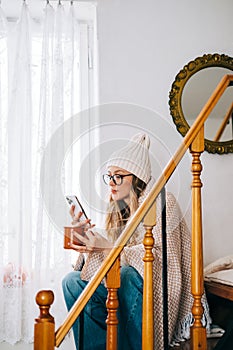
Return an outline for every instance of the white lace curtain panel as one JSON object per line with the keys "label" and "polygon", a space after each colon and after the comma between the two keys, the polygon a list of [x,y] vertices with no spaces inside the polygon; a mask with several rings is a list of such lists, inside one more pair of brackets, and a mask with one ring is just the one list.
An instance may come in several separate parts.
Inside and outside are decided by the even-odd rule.
{"label": "white lace curtain panel", "polygon": [[[20,17],[15,23],[9,23],[0,8],[0,167],[0,310],[0,340],[13,344],[19,341],[29,342],[33,341],[33,331],[34,319],[39,315],[35,300],[36,292],[41,289],[52,289],[55,293],[56,297],[52,312],[55,317],[57,325],[64,320],[66,310],[61,291],[61,279],[71,268],[71,254],[63,249],[63,236],[55,229],[45,213],[40,192],[40,167],[44,149],[53,132],[68,118],[81,109],[80,56],[79,28],[72,2],[65,9],[60,2],[52,5],[44,2],[45,8],[43,18],[38,24],[30,16],[30,6],[23,2]],[[66,181],[71,182],[68,171],[63,179],[64,185]]]}

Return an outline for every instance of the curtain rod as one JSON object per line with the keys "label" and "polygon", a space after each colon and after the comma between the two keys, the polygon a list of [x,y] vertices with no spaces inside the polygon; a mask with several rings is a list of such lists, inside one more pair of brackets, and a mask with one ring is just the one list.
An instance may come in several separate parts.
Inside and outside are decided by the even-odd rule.
{"label": "curtain rod", "polygon": [[[49,3],[51,2],[63,3],[67,2],[66,3],[70,2],[68,3],[79,2],[83,2],[83,0],[42,0],[40,1]],[[88,2],[87,0],[86,2]]]}
{"label": "curtain rod", "polygon": [[[60,1],[65,2],[69,2],[73,0],[43,0],[41,1],[52,2],[58,2]],[[74,0],[72,1],[76,1],[76,2],[80,0]]]}

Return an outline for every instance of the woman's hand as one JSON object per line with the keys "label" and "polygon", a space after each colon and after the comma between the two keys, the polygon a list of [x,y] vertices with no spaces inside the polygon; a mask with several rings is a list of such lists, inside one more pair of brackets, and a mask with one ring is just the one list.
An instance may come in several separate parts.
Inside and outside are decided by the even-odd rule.
{"label": "woman's hand", "polygon": [[80,212],[76,215],[75,215],[74,211],[76,206],[72,205],[69,211],[70,214],[72,218],[71,226],[75,228],[75,232],[76,231],[81,234],[85,234],[83,233],[89,228],[91,228],[95,226],[96,225],[91,225],[90,222],[91,221],[90,219],[82,220],[80,221],[81,218],[83,214],[84,213]]}
{"label": "woman's hand", "polygon": [[97,232],[93,232],[91,229],[96,225],[90,223],[90,219],[79,221],[83,214],[84,213],[80,212],[76,215],[74,214],[75,206],[71,206],[70,210],[69,212],[72,218],[72,225],[73,229],[71,232],[73,237],[73,241],[71,247],[75,250],[82,253],[98,252],[102,251],[106,256],[113,245],[106,239]]}
{"label": "woman's hand", "polygon": [[86,253],[95,252],[103,252],[106,256],[112,247],[112,244],[106,239],[97,232],[94,232],[89,229],[85,232],[85,236],[78,233],[76,229],[73,232],[74,237],[80,242],[84,245],[77,245],[77,248],[73,248],[80,252]]}
{"label": "woman's hand", "polygon": [[81,218],[83,214],[82,212],[79,212],[76,216],[74,212],[75,211],[75,207],[76,206],[72,205],[69,211],[70,214],[72,218],[72,220],[71,224],[73,228],[71,232],[71,242],[70,247],[75,250],[79,252],[83,252],[86,251],[84,244],[79,240],[77,235],[75,234],[79,234],[80,236],[84,236],[86,231],[90,228],[92,228],[96,225],[91,225],[90,223],[90,219],[80,221]]}
{"label": "woman's hand", "polygon": [[69,214],[70,214],[72,218],[72,222],[71,224],[73,225],[80,221],[81,216],[82,218],[83,213],[81,212],[79,212],[76,216],[74,212],[75,210],[75,205],[73,205],[70,207]]}

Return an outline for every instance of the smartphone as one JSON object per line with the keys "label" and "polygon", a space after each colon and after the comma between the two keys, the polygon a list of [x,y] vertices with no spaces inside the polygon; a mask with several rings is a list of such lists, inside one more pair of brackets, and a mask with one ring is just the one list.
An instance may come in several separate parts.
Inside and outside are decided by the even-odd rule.
{"label": "smartphone", "polygon": [[[74,205],[75,206],[74,213],[76,215],[80,212],[84,213],[83,214],[80,219],[82,221],[88,219],[87,215],[83,207],[77,197],[78,196],[72,195],[66,195],[65,197],[67,201],[67,202],[70,207]],[[64,238],[64,248],[67,249],[73,249],[73,245],[83,245],[83,243],[76,238],[77,237],[73,235],[71,227],[65,227]],[[85,234],[83,230],[83,232],[79,232],[79,231],[77,228],[78,233],[83,235]]]}
{"label": "smartphone", "polygon": [[74,213],[76,215],[80,212],[84,213],[83,214],[81,218],[79,219],[84,220],[88,219],[87,215],[83,207],[77,197],[78,196],[72,195],[66,195],[66,199],[69,205],[70,206],[74,205],[75,206]]}

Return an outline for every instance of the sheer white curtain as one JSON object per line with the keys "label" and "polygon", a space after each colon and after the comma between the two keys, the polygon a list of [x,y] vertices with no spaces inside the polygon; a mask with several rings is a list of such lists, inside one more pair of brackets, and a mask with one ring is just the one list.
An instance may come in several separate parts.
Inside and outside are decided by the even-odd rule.
{"label": "sheer white curtain", "polygon": [[[63,321],[66,310],[61,291],[61,278],[71,269],[72,255],[63,249],[63,237],[50,220],[44,209],[40,187],[40,176],[41,162],[46,145],[54,132],[66,120],[82,108],[82,79],[91,80],[83,75],[80,60],[80,52],[85,49],[88,53],[88,45],[82,45],[81,38],[87,32],[88,24],[80,29],[73,2],[65,7],[59,2],[52,6],[48,1],[41,21],[34,21],[30,16],[30,7],[23,1],[21,13],[17,23],[9,24],[0,8],[0,117],[0,269],[1,275],[0,284],[0,341],[6,341],[13,344],[20,340],[27,342],[33,341],[33,330],[34,318],[38,316],[38,310],[35,301],[35,294],[40,288],[52,289],[56,296],[52,311],[58,325]],[[69,188],[72,188],[72,171],[73,165],[71,156],[70,169],[66,169],[61,179],[63,186],[69,183]],[[57,145],[57,153],[62,152],[63,142]],[[51,186],[51,207],[53,204],[53,192],[57,190]],[[51,153],[51,162],[56,155]],[[84,27],[84,33],[80,34]]]}

